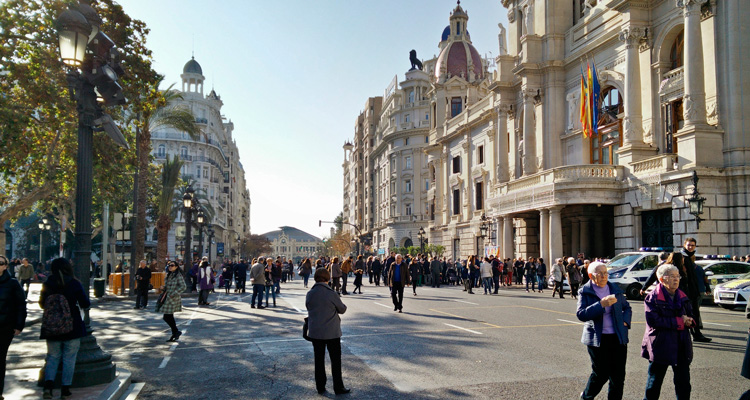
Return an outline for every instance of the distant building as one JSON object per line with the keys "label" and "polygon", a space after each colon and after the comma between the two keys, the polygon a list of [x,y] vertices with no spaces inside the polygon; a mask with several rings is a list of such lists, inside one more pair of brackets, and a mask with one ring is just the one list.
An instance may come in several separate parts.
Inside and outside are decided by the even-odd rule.
{"label": "distant building", "polygon": [[271,254],[264,255],[274,257],[279,256],[294,260],[295,263],[299,263],[304,258],[317,256],[318,252],[322,247],[323,241],[319,238],[293,227],[283,226],[279,228],[281,229],[261,234],[271,242],[272,248]]}
{"label": "distant building", "polygon": [[[202,190],[215,211],[215,215],[211,223],[215,233],[214,242],[211,246],[212,258],[217,256],[236,257],[238,249],[238,238],[242,239],[250,234],[250,212],[251,200],[237,146],[233,136],[234,124],[221,113],[223,103],[213,88],[206,97],[203,93],[204,78],[201,66],[192,58],[185,65],[181,76],[183,103],[191,109],[203,133],[199,140],[192,140],[186,133],[177,131],[171,128],[161,128],[152,132],[152,146],[154,159],[161,164],[169,156],[178,155],[183,162],[182,176],[192,180],[195,191]],[[173,224],[169,234],[168,257],[174,258],[181,255],[185,230],[184,218],[181,212],[177,219]],[[199,236],[197,230],[192,229],[193,237],[192,244],[197,248]],[[157,238],[156,228],[151,226],[149,238]],[[208,251],[208,237],[204,234],[204,253]]]}

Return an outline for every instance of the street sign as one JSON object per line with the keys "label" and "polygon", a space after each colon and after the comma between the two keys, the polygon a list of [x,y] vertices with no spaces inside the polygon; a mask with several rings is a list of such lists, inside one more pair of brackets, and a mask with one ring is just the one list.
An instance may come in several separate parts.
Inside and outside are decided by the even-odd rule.
{"label": "street sign", "polygon": [[385,249],[381,249],[383,248],[379,249],[378,250],[378,254],[380,255],[384,255],[385,253]]}
{"label": "street sign", "polygon": [[217,256],[223,256],[224,254],[224,244],[223,242],[219,242],[216,244]]}

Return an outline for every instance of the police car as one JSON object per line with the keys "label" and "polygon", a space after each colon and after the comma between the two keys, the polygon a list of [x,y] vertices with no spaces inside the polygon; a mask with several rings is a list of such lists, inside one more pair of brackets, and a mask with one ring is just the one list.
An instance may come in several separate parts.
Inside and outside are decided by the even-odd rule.
{"label": "police car", "polygon": [[[715,261],[704,267],[706,275],[712,285],[714,302],[723,308],[732,309],[739,306],[746,306],[748,297],[750,299],[750,264],[734,261]],[[700,266],[702,262],[697,262]]]}
{"label": "police car", "polygon": [[618,285],[623,291],[628,299],[636,299],[640,298],[640,291],[643,287],[643,283],[648,279],[652,272],[659,262],[659,254],[665,249],[656,247],[654,248],[640,248],[638,252],[627,252],[619,254],[613,258],[606,264],[609,275],[609,282]]}

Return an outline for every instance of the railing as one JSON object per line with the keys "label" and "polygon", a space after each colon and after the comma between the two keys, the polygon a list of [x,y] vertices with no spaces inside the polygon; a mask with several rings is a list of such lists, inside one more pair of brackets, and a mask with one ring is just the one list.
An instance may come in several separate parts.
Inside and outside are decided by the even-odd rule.
{"label": "railing", "polygon": [[205,118],[195,118],[195,123],[204,124],[208,124],[208,120]]}
{"label": "railing", "polygon": [[677,69],[671,70],[666,73],[665,74],[663,79],[671,79],[675,78],[680,79],[684,74],[684,67],[678,67]]}
{"label": "railing", "polygon": [[193,159],[193,157],[187,154],[179,154],[179,158],[184,161],[192,161]]}
{"label": "railing", "polygon": [[675,160],[677,156],[672,154],[663,154],[647,159],[638,161],[631,163],[632,171],[635,174],[659,173],[664,172],[673,171]]}
{"label": "railing", "polygon": [[537,185],[541,182],[541,175],[535,175],[533,176],[525,177],[517,179],[508,183],[507,186],[507,191],[509,192],[523,189]]}
{"label": "railing", "polygon": [[193,140],[187,133],[177,132],[155,132],[151,134],[152,139],[168,139],[189,141],[199,143],[203,143],[211,145],[218,149],[222,156],[225,162],[228,162],[228,159],[225,154],[220,142],[216,140],[207,138],[202,134],[197,140]]}
{"label": "railing", "polygon": [[604,179],[616,181],[621,181],[624,176],[624,167],[613,165],[595,165],[575,165],[559,167],[554,169],[540,172],[536,174],[511,181],[506,184],[507,192],[512,192],[542,185],[575,181],[589,181],[599,179]]}

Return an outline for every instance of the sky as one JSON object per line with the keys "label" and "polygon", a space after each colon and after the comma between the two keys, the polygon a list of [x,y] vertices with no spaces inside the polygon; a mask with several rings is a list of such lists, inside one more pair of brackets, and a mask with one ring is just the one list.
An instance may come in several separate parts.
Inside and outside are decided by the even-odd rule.
{"label": "sky", "polygon": [[[221,112],[235,124],[234,134],[251,197],[251,233],[260,234],[286,226],[292,226],[322,238],[329,235],[330,224],[319,227],[318,220],[331,221],[343,210],[343,143],[353,137],[355,122],[368,97],[381,96],[395,75],[401,81],[410,67],[409,50],[416,49],[419,59],[426,60],[438,55],[440,37],[456,4],[455,0],[267,0],[218,0],[211,2],[192,0],[119,0],[125,12],[149,25],[147,45],[153,52],[155,70],[165,76],[165,86],[175,82],[180,87],[182,69],[193,53],[203,70],[205,95],[214,87],[224,104]],[[481,55],[493,58],[498,54],[498,22],[507,27],[507,12],[498,0],[464,0],[460,4],[469,16],[468,30],[474,45]]]}

